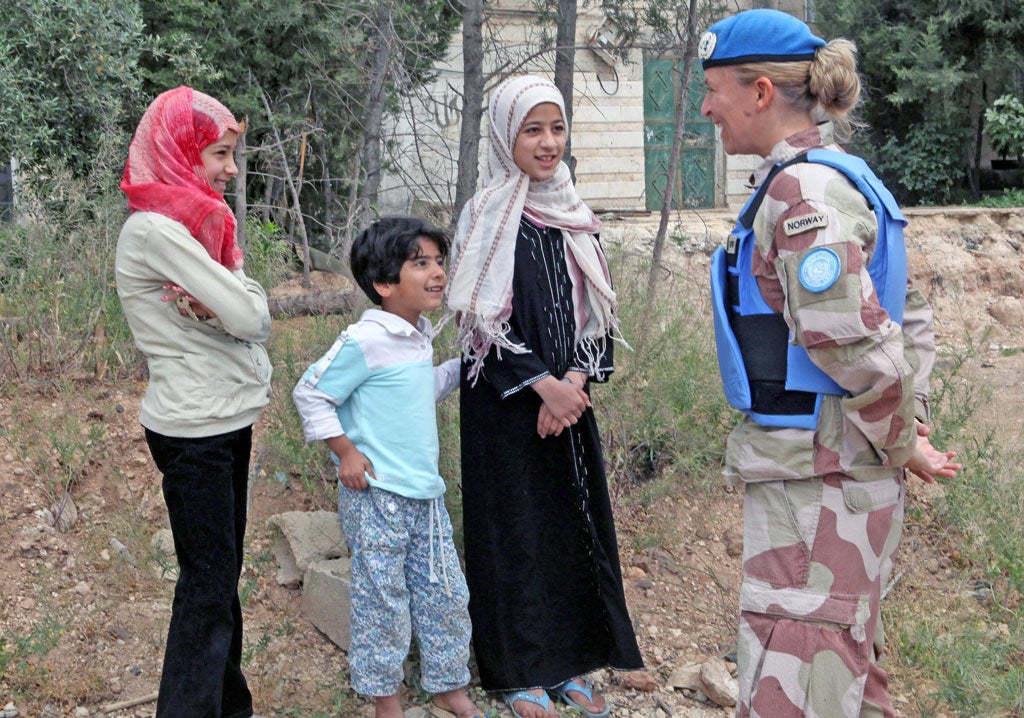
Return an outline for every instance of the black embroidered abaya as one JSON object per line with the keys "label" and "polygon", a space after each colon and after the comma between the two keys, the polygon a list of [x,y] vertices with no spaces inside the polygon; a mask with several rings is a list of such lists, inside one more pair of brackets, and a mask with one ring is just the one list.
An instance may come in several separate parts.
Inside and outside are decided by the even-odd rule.
{"label": "black embroidered abaya", "polygon": [[[560,230],[540,229],[523,219],[517,237],[509,338],[531,349],[525,355],[491,349],[475,387],[467,381],[464,364],[461,392],[461,438],[466,562],[475,653],[483,687],[491,692],[553,686],[604,667],[629,670],[643,667],[623,593],[615,533],[598,430],[592,408],[559,436],[539,437],[536,429],[541,400],[530,384],[550,374],[560,379],[569,370],[586,371],[587,361],[575,356],[575,322],[571,287]],[[602,379],[612,370],[612,340],[603,342]]]}

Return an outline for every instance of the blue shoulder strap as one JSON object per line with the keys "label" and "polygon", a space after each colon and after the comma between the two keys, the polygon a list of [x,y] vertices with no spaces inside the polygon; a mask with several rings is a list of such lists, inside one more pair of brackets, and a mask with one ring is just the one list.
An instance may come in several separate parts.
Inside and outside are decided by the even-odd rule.
{"label": "blue shoulder strap", "polygon": [[814,149],[805,154],[807,161],[828,165],[844,173],[870,202],[876,215],[878,230],[876,243],[868,270],[879,296],[879,301],[895,322],[902,324],[906,294],[907,274],[907,262],[903,228],[907,223],[893,195],[860,157],[832,150]]}

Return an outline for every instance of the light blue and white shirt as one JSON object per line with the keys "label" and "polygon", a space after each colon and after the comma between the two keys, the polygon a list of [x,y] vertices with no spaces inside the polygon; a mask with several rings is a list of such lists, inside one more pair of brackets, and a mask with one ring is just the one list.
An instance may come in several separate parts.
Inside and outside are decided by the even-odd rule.
{"label": "light blue and white shirt", "polygon": [[433,366],[433,329],[429,320],[421,315],[415,327],[397,315],[378,309],[369,309],[340,335],[328,352],[308,368],[293,390],[293,399],[303,423],[304,438],[309,442],[345,435],[372,463],[376,479],[366,476],[369,485],[410,498],[433,499],[443,495],[446,486],[438,471],[439,446],[435,405],[459,385],[459,358]]}

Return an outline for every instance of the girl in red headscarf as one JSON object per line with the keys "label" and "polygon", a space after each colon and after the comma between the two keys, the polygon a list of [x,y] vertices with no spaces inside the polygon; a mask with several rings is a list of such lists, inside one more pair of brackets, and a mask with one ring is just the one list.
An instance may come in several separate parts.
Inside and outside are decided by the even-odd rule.
{"label": "girl in red headscarf", "polygon": [[235,242],[236,221],[222,195],[237,172],[233,157],[240,124],[218,100],[184,86],[159,95],[146,111],[133,137],[121,185],[131,211],[118,240],[115,265],[117,287],[136,345],[148,361],[149,382],[139,415],[151,454],[164,479],[162,484],[179,567],[157,704],[157,718],[247,718],[253,715],[251,695],[241,670],[242,618],[237,589],[242,564],[252,426],[269,399],[271,365],[262,344],[269,338],[270,318],[264,289],[242,272],[242,254]]}

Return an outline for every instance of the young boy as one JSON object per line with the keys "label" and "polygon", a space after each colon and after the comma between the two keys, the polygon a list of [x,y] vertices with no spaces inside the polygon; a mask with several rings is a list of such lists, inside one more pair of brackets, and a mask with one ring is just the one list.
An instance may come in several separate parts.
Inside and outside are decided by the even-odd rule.
{"label": "young boy", "polygon": [[324,440],[338,465],[340,520],[352,553],[350,673],[354,691],[375,697],[375,718],[401,718],[403,714],[398,692],[412,635],[416,636],[422,657],[422,687],[435,693],[434,707],[439,715],[472,718],[479,714],[466,692],[471,627],[468,612],[468,591],[452,539],[452,526],[443,501],[445,483],[439,475],[435,404],[459,384],[459,359],[433,366],[431,322],[420,314],[440,308],[447,279],[444,267],[449,242],[441,231],[415,218],[392,217],[379,220],[357,236],[352,247],[350,267],[358,284],[379,309],[370,308],[341,334],[330,350],[307,370],[292,392],[307,441]]}

